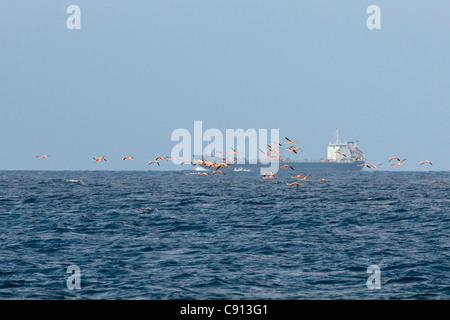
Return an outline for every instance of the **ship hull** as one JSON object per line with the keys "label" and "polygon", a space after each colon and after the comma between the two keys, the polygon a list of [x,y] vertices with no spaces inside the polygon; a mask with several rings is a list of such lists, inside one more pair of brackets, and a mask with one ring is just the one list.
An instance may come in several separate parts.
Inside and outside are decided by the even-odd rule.
{"label": "ship hull", "polygon": [[[307,172],[334,172],[338,171],[342,172],[351,171],[358,171],[362,170],[363,166],[357,166],[364,163],[363,161],[343,162],[333,162],[311,161],[280,161],[279,166],[288,165],[293,167],[296,171]],[[261,168],[265,168],[269,170],[271,166],[260,164],[251,164],[247,163],[241,164],[237,163],[231,165],[234,171],[259,172]]]}

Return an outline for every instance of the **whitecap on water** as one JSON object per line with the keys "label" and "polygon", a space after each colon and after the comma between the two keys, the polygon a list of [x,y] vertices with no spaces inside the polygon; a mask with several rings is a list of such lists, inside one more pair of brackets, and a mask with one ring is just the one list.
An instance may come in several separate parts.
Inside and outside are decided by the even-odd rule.
{"label": "whitecap on water", "polygon": [[157,208],[149,207],[140,207],[139,209],[144,211],[148,211],[152,210],[150,211],[156,210],[154,211],[158,210]]}
{"label": "whitecap on water", "polygon": [[76,183],[85,184],[83,180],[73,179],[69,179],[65,181],[71,183]]}

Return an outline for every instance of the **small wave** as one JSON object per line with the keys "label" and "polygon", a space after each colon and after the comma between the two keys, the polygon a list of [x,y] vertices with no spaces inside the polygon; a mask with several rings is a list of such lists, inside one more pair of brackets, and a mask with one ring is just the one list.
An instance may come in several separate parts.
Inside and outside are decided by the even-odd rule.
{"label": "small wave", "polygon": [[26,199],[22,202],[25,204],[32,203],[37,203],[39,200],[38,199],[34,197],[31,197]]}
{"label": "small wave", "polygon": [[389,280],[388,279],[387,284],[396,283],[414,283],[426,281],[429,279],[423,277],[407,276],[406,276],[398,279]]}

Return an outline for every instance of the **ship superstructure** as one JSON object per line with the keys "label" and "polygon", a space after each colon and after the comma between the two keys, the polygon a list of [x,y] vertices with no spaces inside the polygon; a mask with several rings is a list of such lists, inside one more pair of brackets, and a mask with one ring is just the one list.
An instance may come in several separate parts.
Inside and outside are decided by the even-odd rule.
{"label": "ship superstructure", "polygon": [[364,161],[364,156],[362,151],[358,149],[358,141],[341,142],[339,136],[339,130],[336,130],[335,137],[335,141],[329,143],[327,150],[327,157],[330,161],[339,162],[351,162],[361,160],[359,161]]}

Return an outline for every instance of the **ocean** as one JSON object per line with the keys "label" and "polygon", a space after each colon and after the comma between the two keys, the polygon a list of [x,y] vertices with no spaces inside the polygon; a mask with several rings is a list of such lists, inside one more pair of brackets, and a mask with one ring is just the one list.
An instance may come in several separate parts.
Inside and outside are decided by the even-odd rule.
{"label": "ocean", "polygon": [[[110,171],[0,171],[0,299],[95,299],[128,300],[143,299],[160,300],[183,299],[240,299],[312,300],[319,299],[450,299],[450,172],[400,172],[364,170],[360,172],[313,174],[297,188],[285,185],[293,180],[287,171],[265,181],[259,174],[244,172],[223,175],[203,176],[181,171],[116,172]],[[367,272],[370,265],[378,268],[378,287],[370,286],[374,273]],[[79,273],[68,272],[69,266],[77,266]],[[69,286],[79,283],[79,289]],[[315,181],[323,177],[328,181]]]}

